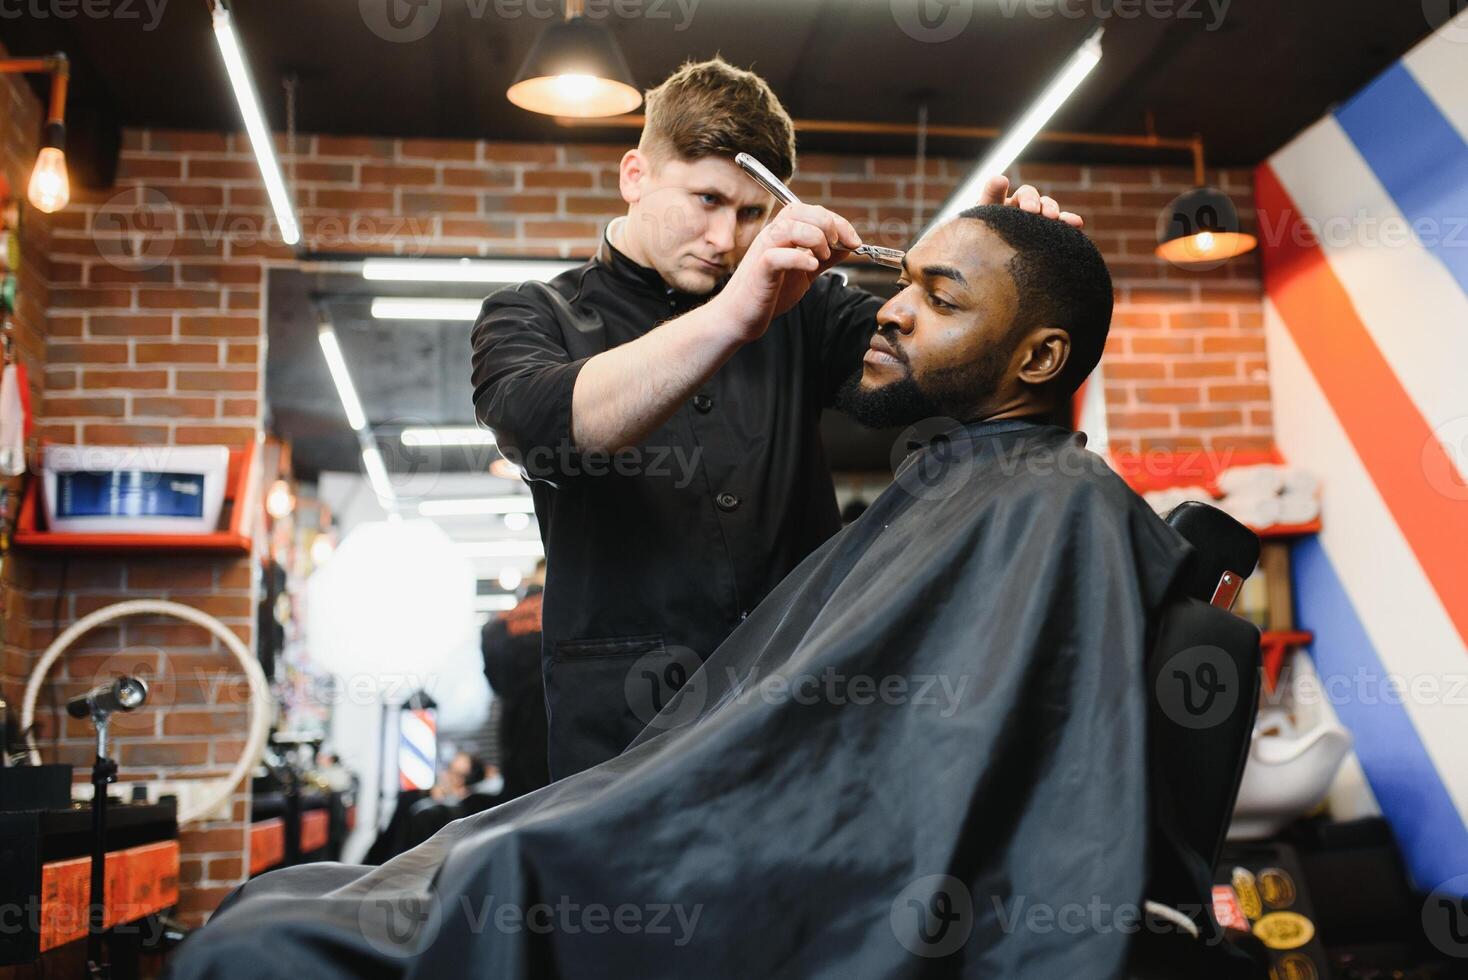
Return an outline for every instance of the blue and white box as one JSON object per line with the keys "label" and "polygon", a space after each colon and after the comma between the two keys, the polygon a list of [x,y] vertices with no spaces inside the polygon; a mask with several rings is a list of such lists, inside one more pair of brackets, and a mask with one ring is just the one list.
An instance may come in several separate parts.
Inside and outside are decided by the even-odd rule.
{"label": "blue and white box", "polygon": [[59,533],[172,534],[179,535],[208,534],[217,530],[228,472],[230,450],[222,446],[47,446],[43,457],[44,505],[49,530]]}

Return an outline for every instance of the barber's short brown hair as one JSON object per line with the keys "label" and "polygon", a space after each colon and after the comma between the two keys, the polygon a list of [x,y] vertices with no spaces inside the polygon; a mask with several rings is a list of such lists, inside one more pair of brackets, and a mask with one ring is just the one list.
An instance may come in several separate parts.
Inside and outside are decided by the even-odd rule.
{"label": "barber's short brown hair", "polygon": [[688,62],[645,95],[645,121],[640,147],[649,154],[669,149],[679,158],[690,161],[713,155],[731,158],[739,152],[748,152],[784,180],[794,173],[796,158],[794,128],[790,117],[766,82],[755,73],[732,66],[717,56],[704,62]]}

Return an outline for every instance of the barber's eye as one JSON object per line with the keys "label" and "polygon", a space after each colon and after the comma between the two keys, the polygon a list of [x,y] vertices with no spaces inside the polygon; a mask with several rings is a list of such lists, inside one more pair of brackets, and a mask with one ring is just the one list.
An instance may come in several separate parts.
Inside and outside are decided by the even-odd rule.
{"label": "barber's eye", "polygon": [[750,222],[760,220],[763,216],[764,212],[763,208],[757,207],[749,207],[744,209],[740,213],[740,220]]}
{"label": "barber's eye", "polygon": [[717,195],[709,193],[701,193],[698,195],[701,202],[707,206],[716,206],[720,203]]}
{"label": "barber's eye", "polygon": [[956,309],[956,306],[943,300],[936,295],[930,293],[929,296],[930,301],[936,308],[944,310],[951,310]]}

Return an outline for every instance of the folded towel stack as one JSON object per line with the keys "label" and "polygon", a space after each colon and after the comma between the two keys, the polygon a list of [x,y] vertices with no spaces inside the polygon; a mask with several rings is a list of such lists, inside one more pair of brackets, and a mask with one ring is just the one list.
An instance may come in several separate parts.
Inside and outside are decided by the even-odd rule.
{"label": "folded towel stack", "polygon": [[1272,464],[1233,467],[1220,473],[1216,482],[1224,495],[1217,505],[1241,522],[1254,527],[1267,527],[1278,524],[1303,524],[1313,520],[1319,515],[1318,480],[1306,471]]}
{"label": "folded towel stack", "polygon": [[1181,503],[1192,500],[1202,501],[1219,507],[1241,522],[1258,529],[1280,524],[1304,524],[1313,520],[1321,513],[1318,497],[1319,482],[1313,475],[1303,470],[1274,464],[1260,464],[1234,467],[1220,473],[1216,481],[1223,498],[1215,500],[1213,493],[1203,486],[1182,486],[1149,491],[1142,496],[1158,514],[1165,515]]}

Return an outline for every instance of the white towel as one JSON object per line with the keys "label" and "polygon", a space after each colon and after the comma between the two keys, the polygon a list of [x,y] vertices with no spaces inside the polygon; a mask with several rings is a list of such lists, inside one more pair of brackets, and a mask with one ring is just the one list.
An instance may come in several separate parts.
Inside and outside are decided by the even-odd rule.
{"label": "white towel", "polygon": [[1307,494],[1287,492],[1278,497],[1280,513],[1279,522],[1285,524],[1307,524],[1320,515],[1320,504],[1318,499],[1313,493]]}
{"label": "white towel", "polygon": [[7,364],[0,375],[0,475],[11,478],[25,471],[25,434],[27,426],[26,412],[27,394],[24,390],[25,383],[24,372],[17,364]]}
{"label": "white towel", "polygon": [[1260,464],[1234,467],[1223,471],[1217,476],[1217,482],[1220,489],[1226,496],[1235,495],[1263,496],[1278,493],[1283,485],[1283,468],[1274,464]]}
{"label": "white towel", "polygon": [[1280,523],[1281,513],[1280,498],[1274,495],[1232,494],[1217,503],[1219,507],[1241,522],[1255,528],[1264,528]]}
{"label": "white towel", "polygon": [[1290,468],[1283,471],[1281,492],[1286,495],[1294,495],[1312,498],[1316,496],[1319,488],[1319,480],[1315,475],[1305,470],[1294,468]]}

